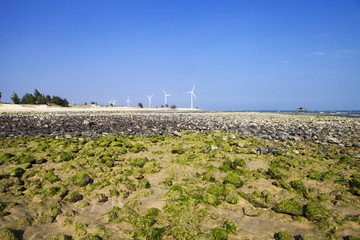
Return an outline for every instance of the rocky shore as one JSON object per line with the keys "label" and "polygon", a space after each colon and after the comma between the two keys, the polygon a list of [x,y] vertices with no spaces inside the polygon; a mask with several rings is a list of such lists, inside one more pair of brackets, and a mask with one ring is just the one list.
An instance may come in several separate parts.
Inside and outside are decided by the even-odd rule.
{"label": "rocky shore", "polygon": [[356,143],[360,134],[360,118],[354,118],[327,116],[301,115],[272,114],[268,113],[47,113],[45,114],[1,114],[0,119],[0,137],[10,138],[20,136],[33,136],[52,137],[57,136],[62,138],[81,137],[88,137],[92,138],[103,135],[119,135],[123,134],[141,136],[147,136],[155,134],[165,135],[170,134],[178,135],[185,130],[196,132],[213,131],[219,131],[228,132],[247,137],[257,137],[274,141],[288,141],[311,140],[319,143],[328,142],[345,145]]}

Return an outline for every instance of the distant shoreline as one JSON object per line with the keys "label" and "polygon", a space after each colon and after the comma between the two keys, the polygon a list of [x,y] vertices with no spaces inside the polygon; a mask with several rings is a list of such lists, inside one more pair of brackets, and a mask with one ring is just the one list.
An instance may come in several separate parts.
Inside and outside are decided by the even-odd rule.
{"label": "distant shoreline", "polygon": [[200,109],[182,108],[174,108],[176,109],[168,108],[144,107],[145,108],[136,107],[132,107],[118,106],[110,107],[95,105],[75,105],[67,107],[63,107],[55,105],[47,106],[49,105],[42,105],[22,104],[18,104],[0,103],[0,113],[40,113],[73,112],[193,112],[204,111]]}

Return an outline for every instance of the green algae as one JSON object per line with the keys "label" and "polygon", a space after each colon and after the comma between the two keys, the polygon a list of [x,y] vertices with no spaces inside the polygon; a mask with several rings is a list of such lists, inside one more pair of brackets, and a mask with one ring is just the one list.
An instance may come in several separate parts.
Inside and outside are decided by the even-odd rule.
{"label": "green algae", "polygon": [[19,167],[13,167],[15,168],[11,168],[9,171],[9,175],[15,177],[21,177],[25,172],[25,170]]}
{"label": "green algae", "polygon": [[278,240],[292,240],[294,239],[292,235],[290,233],[286,232],[279,232],[275,234],[275,239]]}
{"label": "green algae", "polygon": [[228,183],[232,184],[237,188],[242,187],[244,183],[241,178],[237,174],[233,173],[229,173],[224,179],[224,184]]}
{"label": "green algae", "polygon": [[9,228],[1,228],[0,231],[0,239],[5,240],[20,240],[17,236],[14,230],[13,230]]}
{"label": "green algae", "polygon": [[88,174],[84,172],[82,172],[72,177],[73,182],[76,186],[81,187],[83,187],[92,182],[92,180]]}
{"label": "green algae", "polygon": [[[343,157],[354,154],[355,149],[350,148],[345,151],[335,150],[340,147],[330,145],[320,151],[329,151],[334,158],[318,157],[316,145],[296,141],[291,148],[300,151],[291,159],[277,154],[257,155],[252,152],[259,146],[285,148],[286,143],[274,143],[248,139],[221,133],[216,138],[214,133],[195,133],[187,132],[178,137],[167,136],[144,138],[121,136],[109,136],[92,139],[79,139],[55,140],[50,138],[2,139],[0,152],[5,170],[0,175],[0,193],[7,197],[17,196],[22,202],[41,198],[42,206],[52,206],[43,213],[40,209],[38,217],[30,214],[36,222],[28,227],[35,227],[42,224],[54,224],[49,221],[39,221],[40,217],[49,216],[64,225],[72,226],[71,235],[75,236],[80,231],[78,218],[97,204],[104,204],[96,197],[103,193],[106,199],[124,204],[98,219],[101,224],[121,224],[128,237],[136,239],[161,239],[166,238],[209,239],[226,235],[229,240],[234,232],[227,231],[225,226],[219,225],[222,217],[214,212],[234,211],[234,216],[228,215],[232,220],[246,201],[257,208],[273,208],[272,214],[282,213],[291,215],[297,221],[304,215],[307,219],[306,224],[321,226],[321,230],[314,230],[318,236],[325,236],[342,228],[349,229],[348,225],[341,225],[341,221],[353,222],[328,210],[334,208],[343,209],[345,204],[356,209],[359,184],[358,168],[352,159]],[[154,198],[164,201],[164,208],[158,207],[159,213],[155,216],[147,215],[149,199],[154,202]],[[25,155],[34,157],[35,161],[29,160],[31,168],[25,169],[25,165],[19,165],[17,158],[21,155],[25,159]],[[90,229],[94,227],[83,222],[83,232],[79,237],[84,238],[96,234]],[[9,169],[20,166],[25,172],[17,177],[9,177]],[[77,210],[81,209],[81,215],[63,213],[62,204]],[[110,228],[111,233],[96,235],[110,240],[117,234]],[[318,206],[325,203],[326,209],[312,210],[312,202]],[[327,192],[320,188],[322,183],[331,188]],[[61,205],[50,205],[54,197]],[[12,214],[4,202],[3,211]],[[69,159],[60,157],[62,153],[70,155]],[[251,218],[260,218],[263,214],[257,214]],[[92,180],[87,182],[85,174]],[[301,205],[305,205],[303,214]],[[319,218],[320,213],[326,215]],[[278,198],[279,190],[282,195]],[[134,200],[139,202],[134,205]]]}
{"label": "green algae", "polygon": [[281,202],[274,207],[274,211],[276,212],[288,214],[296,216],[301,216],[303,213],[302,206],[296,201],[292,199],[290,200],[285,200]]}

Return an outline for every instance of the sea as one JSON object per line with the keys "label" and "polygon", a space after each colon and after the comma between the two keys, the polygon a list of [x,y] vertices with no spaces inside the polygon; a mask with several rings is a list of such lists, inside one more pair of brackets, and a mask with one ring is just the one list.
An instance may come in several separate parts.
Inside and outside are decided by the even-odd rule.
{"label": "sea", "polygon": [[306,112],[299,112],[295,110],[220,110],[216,111],[204,111],[207,112],[250,112],[269,113],[292,114],[307,115],[316,115],[335,116],[354,117],[360,117],[360,110],[332,110],[334,111],[309,110]]}

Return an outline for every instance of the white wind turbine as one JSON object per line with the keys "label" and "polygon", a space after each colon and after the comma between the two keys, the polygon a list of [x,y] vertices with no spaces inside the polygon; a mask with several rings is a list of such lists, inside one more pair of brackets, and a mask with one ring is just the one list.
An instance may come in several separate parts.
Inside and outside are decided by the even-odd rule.
{"label": "white wind turbine", "polygon": [[195,84],[194,83],[193,89],[190,91],[185,93],[187,94],[191,94],[191,110],[193,107],[193,95],[197,100],[197,98],[194,92],[195,88]]}
{"label": "white wind turbine", "polygon": [[173,95],[171,94],[167,94],[163,89],[162,91],[164,92],[165,98],[165,107],[167,104],[167,97]]}
{"label": "white wind turbine", "polygon": [[151,107],[151,98],[153,97],[153,93],[151,96],[145,95],[148,97],[149,101],[149,107]]}
{"label": "white wind turbine", "polygon": [[131,101],[128,96],[126,103],[127,101],[127,103],[128,108]]}

